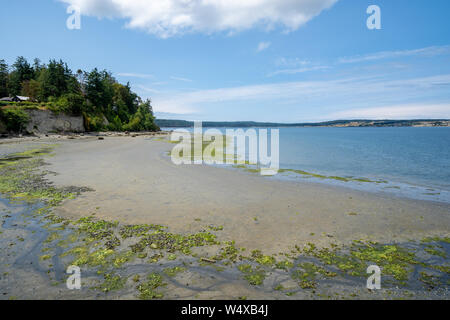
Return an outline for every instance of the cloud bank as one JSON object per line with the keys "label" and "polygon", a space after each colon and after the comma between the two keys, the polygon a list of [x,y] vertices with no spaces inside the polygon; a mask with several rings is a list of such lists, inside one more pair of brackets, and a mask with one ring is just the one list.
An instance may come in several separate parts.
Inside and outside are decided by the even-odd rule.
{"label": "cloud bank", "polygon": [[390,119],[394,120],[403,119],[446,119],[450,117],[450,103],[432,104],[433,103],[427,104],[420,104],[392,105],[387,106],[368,108],[344,110],[330,114],[328,117],[332,119],[374,119],[379,120]]}
{"label": "cloud bank", "polygon": [[232,33],[257,27],[262,27],[266,29],[270,29],[280,26],[289,31],[295,30],[319,14],[324,10],[329,8],[339,0],[245,0],[138,0],[59,0],[65,3],[79,7],[83,15],[94,16],[100,18],[120,18],[128,20],[127,27],[144,30],[161,38],[165,38],[190,32],[210,33],[219,32],[228,32]]}
{"label": "cloud bank", "polygon": [[155,111],[182,114],[196,113],[200,115],[206,112],[217,111],[234,106],[241,108],[245,105],[256,110],[260,108],[266,113],[271,110],[278,114],[282,113],[283,108],[300,114],[292,114],[290,121],[350,119],[360,118],[373,119],[450,118],[450,105],[447,92],[450,85],[450,74],[436,76],[391,80],[385,78],[369,77],[348,78],[335,80],[287,82],[193,91],[176,94],[172,93],[154,97]]}
{"label": "cloud bank", "polygon": [[413,56],[417,56],[432,57],[440,55],[446,55],[450,54],[450,46],[434,46],[410,50],[388,51],[381,52],[365,55],[356,56],[352,57],[346,57],[339,59],[339,63],[355,63],[386,59],[399,58]]}

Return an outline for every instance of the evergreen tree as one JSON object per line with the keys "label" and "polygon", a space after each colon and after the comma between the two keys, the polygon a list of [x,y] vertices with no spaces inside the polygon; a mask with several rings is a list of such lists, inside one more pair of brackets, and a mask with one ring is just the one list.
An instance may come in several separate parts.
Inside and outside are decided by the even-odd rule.
{"label": "evergreen tree", "polygon": [[8,79],[9,75],[8,70],[8,66],[5,61],[6,60],[0,60],[0,98],[8,96],[9,92],[8,91]]}
{"label": "evergreen tree", "polygon": [[12,95],[20,95],[22,90],[22,84],[24,81],[28,81],[34,78],[34,71],[28,62],[24,57],[20,56],[12,66],[13,68],[9,78],[9,93]]}
{"label": "evergreen tree", "polygon": [[[15,95],[22,95],[30,97],[32,101],[42,102],[42,106],[47,107],[53,111],[76,115],[83,115],[87,130],[126,130],[130,131],[151,130],[160,129],[155,125],[153,112],[150,100],[143,102],[139,96],[132,91],[129,82],[125,85],[118,83],[111,73],[105,70],[100,71],[96,68],[90,72],[79,70],[74,75],[65,62],[61,60],[51,60],[46,64],[42,64],[39,59],[34,59],[32,67],[24,57],[18,57],[16,61],[12,66],[10,74],[5,60],[0,60],[0,96]],[[16,110],[8,108],[9,115],[22,111],[19,103]],[[13,117],[3,117],[9,122],[13,121]],[[106,126],[105,117],[110,124]],[[0,108],[4,116],[6,111]]]}

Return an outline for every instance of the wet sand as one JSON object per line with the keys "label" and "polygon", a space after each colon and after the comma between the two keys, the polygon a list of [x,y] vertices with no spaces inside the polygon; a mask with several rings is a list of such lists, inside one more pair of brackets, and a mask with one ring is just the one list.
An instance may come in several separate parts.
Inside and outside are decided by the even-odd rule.
{"label": "wet sand", "polygon": [[283,181],[229,168],[220,168],[203,165],[174,165],[167,154],[175,145],[145,137],[108,137],[103,140],[92,139],[84,140],[64,140],[55,151],[55,155],[45,160],[51,164],[45,168],[56,173],[47,177],[58,186],[67,186],[71,185],[89,187],[96,191],[87,192],[55,209],[56,213],[64,217],[73,218],[94,215],[98,218],[132,224],[160,224],[168,227],[170,231],[183,233],[196,232],[209,225],[224,226],[219,240],[235,240],[237,246],[262,250],[270,254],[285,251],[293,246],[313,242],[319,245],[327,245],[331,242],[346,243],[356,239],[368,239],[386,242],[419,239],[426,236],[449,236],[450,226],[450,208],[448,204],[390,197],[386,195],[370,193],[305,181]]}

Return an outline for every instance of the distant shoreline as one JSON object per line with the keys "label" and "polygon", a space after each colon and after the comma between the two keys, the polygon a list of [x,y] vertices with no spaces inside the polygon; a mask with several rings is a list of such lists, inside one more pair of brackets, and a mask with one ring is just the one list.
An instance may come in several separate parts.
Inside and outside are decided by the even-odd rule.
{"label": "distant shoreline", "polygon": [[[223,122],[217,121],[206,121],[202,122],[202,127],[450,127],[450,119],[416,119],[414,120],[338,120],[310,123],[280,123],[264,122],[242,121]],[[156,119],[155,122],[160,127],[194,127],[194,121],[164,119]]]}

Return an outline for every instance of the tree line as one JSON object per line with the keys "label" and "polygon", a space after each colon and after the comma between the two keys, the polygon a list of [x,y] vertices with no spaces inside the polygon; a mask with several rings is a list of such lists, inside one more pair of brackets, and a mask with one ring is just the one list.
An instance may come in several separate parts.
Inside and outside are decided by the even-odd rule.
{"label": "tree line", "polygon": [[150,99],[144,101],[135,93],[131,90],[129,82],[125,85],[120,83],[106,70],[99,70],[95,68],[89,72],[78,70],[74,73],[64,61],[51,59],[46,65],[36,58],[31,65],[24,57],[18,57],[10,67],[4,60],[0,60],[0,97],[25,96],[30,98],[30,102],[17,105],[39,105],[50,109],[56,112],[62,112],[73,115],[83,115],[85,122],[86,130],[91,131],[111,130],[118,131],[155,131],[159,129],[155,122]]}

